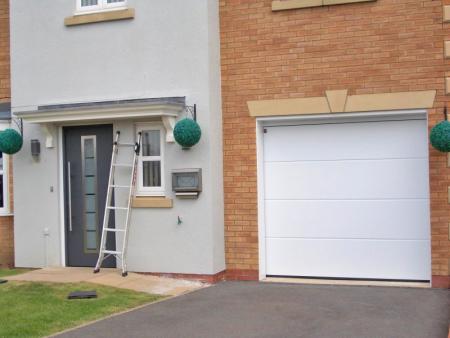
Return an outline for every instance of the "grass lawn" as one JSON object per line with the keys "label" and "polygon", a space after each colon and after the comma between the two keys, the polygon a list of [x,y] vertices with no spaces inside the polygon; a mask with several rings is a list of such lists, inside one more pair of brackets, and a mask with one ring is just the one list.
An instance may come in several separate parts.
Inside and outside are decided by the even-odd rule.
{"label": "grass lawn", "polygon": [[0,269],[0,278],[10,276],[21,274],[27,272],[34,270],[32,269],[18,268],[14,268],[12,269]]}
{"label": "grass lawn", "polygon": [[[85,283],[63,284],[10,281],[5,284],[0,284],[0,337],[41,337],[54,333],[118,312],[161,299],[161,296],[147,294],[104,286]],[[67,300],[67,296],[70,292],[79,290],[97,290],[98,299],[72,300]]]}

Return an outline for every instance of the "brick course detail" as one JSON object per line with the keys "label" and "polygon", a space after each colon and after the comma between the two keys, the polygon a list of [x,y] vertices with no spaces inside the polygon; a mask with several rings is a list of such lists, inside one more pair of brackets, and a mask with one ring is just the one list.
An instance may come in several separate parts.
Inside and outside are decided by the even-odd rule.
{"label": "brick course detail", "polygon": [[[443,118],[443,108],[447,103],[449,97],[445,95],[445,77],[450,75],[450,61],[444,57],[444,39],[450,35],[450,24],[443,24],[443,0],[381,0],[371,2],[272,12],[270,0],[220,0],[223,112],[226,263],[231,276],[257,279],[258,265],[257,184],[255,119],[249,116],[247,101],[274,99],[323,96],[326,90],[348,89],[350,95],[428,90],[438,90],[434,108],[428,111],[430,128]],[[450,208],[447,199],[447,188],[450,184],[450,170],[447,166],[447,156],[430,148],[431,225],[432,243],[432,275],[442,286],[449,277],[450,242],[449,237]]]}

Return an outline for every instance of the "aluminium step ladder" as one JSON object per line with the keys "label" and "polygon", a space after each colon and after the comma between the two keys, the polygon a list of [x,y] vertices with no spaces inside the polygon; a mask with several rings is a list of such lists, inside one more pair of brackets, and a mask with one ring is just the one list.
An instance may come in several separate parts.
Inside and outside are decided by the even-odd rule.
{"label": "aluminium step ladder", "polygon": [[[137,166],[141,145],[142,134],[138,133],[138,139],[136,143],[120,143],[120,131],[117,131],[115,140],[113,146],[110,171],[106,201],[100,246],[99,256],[93,273],[98,273],[104,260],[112,256],[121,261],[122,276],[126,278],[127,272],[126,257],[129,225],[131,216],[131,204],[135,191],[137,172]],[[109,233],[123,233],[122,251],[107,250],[106,246]],[[115,184],[115,170],[119,167],[131,168],[129,185],[121,185]],[[128,195],[127,206],[112,206],[112,195],[116,189],[128,189]],[[125,223],[123,228],[116,227],[109,227],[110,212],[116,211],[125,212]],[[117,158],[121,147],[130,147],[134,148],[133,160],[132,163],[117,163]]]}

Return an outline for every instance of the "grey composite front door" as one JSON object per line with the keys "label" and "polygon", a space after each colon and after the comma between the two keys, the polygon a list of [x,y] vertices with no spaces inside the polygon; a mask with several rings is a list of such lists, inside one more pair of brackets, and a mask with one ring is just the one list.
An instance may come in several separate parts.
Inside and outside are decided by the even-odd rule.
{"label": "grey composite front door", "polygon": [[[66,262],[68,266],[94,267],[98,256],[106,199],[113,140],[113,125],[91,125],[87,126],[63,127],[64,139],[64,164],[66,235]],[[107,248],[115,251],[115,237],[110,235],[108,239]],[[115,267],[115,259],[111,256],[103,263],[103,267]],[[110,212],[110,227],[114,227],[114,212]]]}

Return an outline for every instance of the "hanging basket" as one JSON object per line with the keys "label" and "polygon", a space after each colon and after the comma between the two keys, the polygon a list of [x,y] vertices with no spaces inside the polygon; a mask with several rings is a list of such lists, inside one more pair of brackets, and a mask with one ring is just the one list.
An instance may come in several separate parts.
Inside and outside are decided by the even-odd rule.
{"label": "hanging basket", "polygon": [[6,154],[7,154],[11,155],[16,153],[21,150],[23,143],[23,136],[15,130],[10,128],[8,129],[3,130],[5,131],[0,132],[0,151]]}
{"label": "hanging basket", "polygon": [[450,121],[444,120],[433,127],[430,133],[430,142],[433,147],[439,151],[444,152],[450,152]]}
{"label": "hanging basket", "polygon": [[177,122],[174,128],[173,134],[176,141],[179,144],[185,149],[189,149],[200,141],[201,135],[201,129],[197,122],[189,118],[185,118]]}

